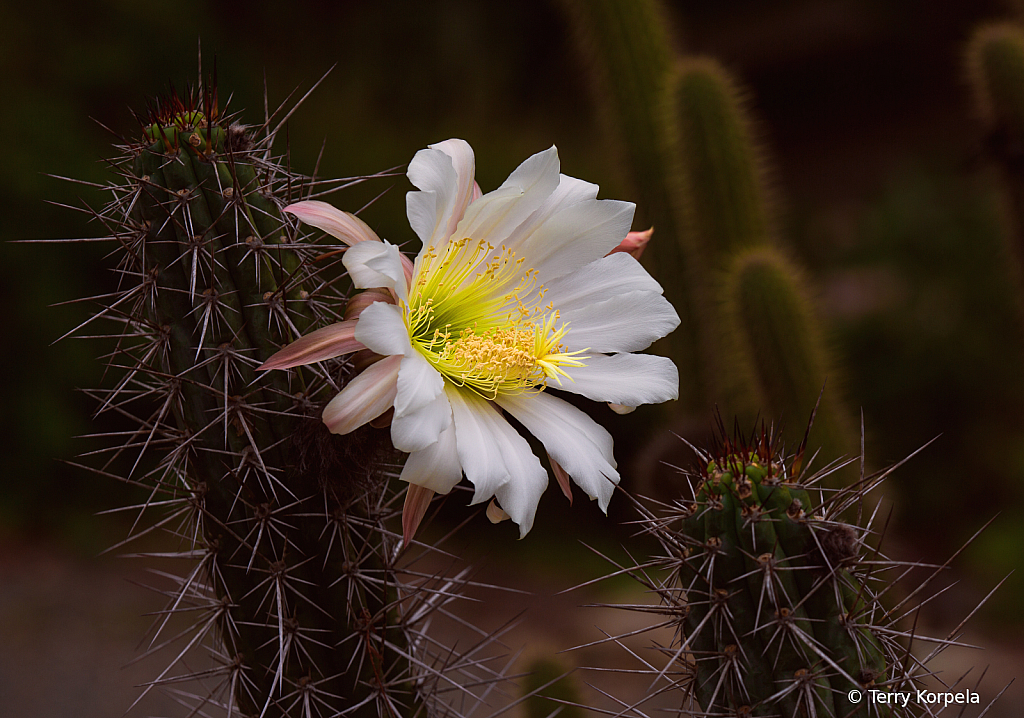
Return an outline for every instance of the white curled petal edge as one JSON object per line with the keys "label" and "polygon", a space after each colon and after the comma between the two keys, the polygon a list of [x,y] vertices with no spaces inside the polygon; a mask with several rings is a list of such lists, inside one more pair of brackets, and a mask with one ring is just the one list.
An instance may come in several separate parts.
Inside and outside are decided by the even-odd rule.
{"label": "white curled petal edge", "polygon": [[[400,415],[397,410],[391,424],[392,443],[398,450],[412,453],[420,451],[437,442],[441,434],[452,425],[452,410],[446,394],[442,391],[431,400],[418,408]],[[398,394],[401,395],[401,374],[400,372]],[[403,359],[403,372],[409,359]]]}
{"label": "white curled petal edge", "polygon": [[372,351],[382,355],[406,355],[413,351],[405,324],[398,306],[383,302],[376,302],[365,308],[360,315],[354,330],[354,338]]}
{"label": "white curled petal edge", "polygon": [[400,307],[378,301],[366,308],[360,316],[355,331],[356,338],[374,352],[385,355],[398,355],[402,357],[397,380],[397,390],[394,399],[395,414],[391,426],[392,440],[397,449],[408,452],[418,451],[435,442],[439,434],[451,423],[451,411],[443,392],[444,380],[440,373],[411,345]]}
{"label": "white curled petal edge", "polygon": [[408,192],[406,196],[407,216],[414,231],[426,247],[440,240],[448,223],[456,198],[458,183],[458,177],[450,156],[439,149],[427,148],[417,152],[410,164],[407,175],[414,186],[418,187],[420,191]]}
{"label": "white curled petal edge", "polygon": [[347,249],[342,260],[352,279],[354,286],[361,289],[382,287],[392,290],[399,299],[407,301],[407,281],[400,250],[394,245],[382,240],[382,242],[361,242]]}
{"label": "white curled petal edge", "polygon": [[437,441],[423,449],[409,454],[400,476],[401,480],[429,489],[437,493],[447,494],[462,478],[462,469],[456,446],[456,433],[454,425],[450,425],[447,429],[441,432]]}

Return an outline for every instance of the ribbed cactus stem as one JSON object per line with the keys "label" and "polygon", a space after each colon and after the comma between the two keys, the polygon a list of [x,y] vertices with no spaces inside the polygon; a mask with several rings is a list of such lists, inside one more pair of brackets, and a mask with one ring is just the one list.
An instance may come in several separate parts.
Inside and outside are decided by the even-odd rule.
{"label": "ribbed cactus stem", "polygon": [[785,471],[764,442],[761,446],[715,457],[706,466],[680,540],[692,547],[680,570],[680,579],[691,600],[687,622],[696,634],[707,633],[710,652],[697,655],[696,695],[705,712],[749,710],[748,715],[785,715],[868,716],[870,711],[836,696],[855,687],[867,688],[884,679],[886,666],[879,642],[863,622],[863,595],[859,584],[844,566],[856,559],[860,535],[848,526],[815,519],[808,490]]}
{"label": "ribbed cactus stem", "polygon": [[714,60],[698,58],[681,60],[674,69],[671,85],[671,108],[679,122],[667,126],[678,129],[671,148],[679,155],[688,228],[701,247],[710,267],[721,271],[737,251],[765,245],[772,235],[771,214],[761,159],[753,138],[752,122],[745,110],[743,99],[732,78]]}
{"label": "ribbed cactus stem", "polygon": [[[874,700],[871,691],[909,695],[923,677],[932,674],[924,662],[907,661],[917,628],[902,624],[899,611],[889,610],[880,601],[898,579],[887,571],[908,575],[880,551],[873,516],[854,509],[892,470],[861,476],[856,485],[832,490],[823,488],[831,469],[810,470],[803,445],[794,454],[782,454],[780,438],[764,425],[749,435],[727,434],[720,418],[711,446],[692,447],[698,458],[694,469],[682,472],[691,489],[675,500],[648,506],[638,501],[639,519],[633,522],[658,541],[663,552],[640,562],[628,572],[660,600],[660,606],[620,606],[660,617],[651,630],[677,629],[671,646],[656,646],[669,660],[664,667],[648,664],[657,685],[681,698],[680,712],[694,717],[735,716],[818,716],[822,718],[862,718],[919,715],[921,705]],[[933,656],[952,641],[926,638],[939,645]],[[931,576],[913,590],[920,595]],[[630,704],[638,713],[645,700]]]}
{"label": "ribbed cactus stem", "polygon": [[[793,427],[785,433],[793,446],[800,439],[802,428],[797,423],[800,417],[809,416],[821,400],[812,437],[828,456],[848,456],[853,444],[849,437],[848,420],[838,399],[840,381],[824,349],[824,340],[801,276],[780,252],[768,247],[741,252],[732,262],[723,290],[723,320],[731,336],[731,345],[736,348],[729,366],[740,380],[734,385],[746,390],[753,387],[757,394],[744,396],[737,392],[731,396],[737,407],[742,406],[748,416],[759,414],[788,418]],[[830,389],[821,394],[827,383]]]}
{"label": "ribbed cactus stem", "polygon": [[[99,317],[113,319],[119,330],[113,368],[123,373],[116,386],[101,393],[105,407],[140,419],[135,437],[114,449],[139,451],[130,479],[151,489],[153,498],[140,511],[158,506],[172,512],[159,525],[170,525],[186,546],[176,555],[198,562],[173,591],[168,614],[183,612],[197,620],[187,646],[206,645],[221,666],[214,672],[188,673],[183,650],[153,684],[199,682],[199,693],[177,693],[200,714],[211,701],[232,716],[346,715],[371,717],[431,714],[437,704],[435,688],[445,669],[434,648],[424,643],[416,622],[431,614],[423,605],[436,599],[409,585],[399,572],[396,496],[387,483],[394,455],[385,431],[365,427],[345,437],[331,435],[320,419],[320,408],[346,378],[339,361],[287,372],[257,373],[256,368],[282,346],[342,313],[344,296],[336,294],[337,272],[313,263],[315,249],[282,214],[286,190],[302,182],[269,159],[269,135],[257,139],[243,127],[220,120],[213,91],[167,99],[152,112],[141,139],[117,165],[125,184],[112,187],[116,198],[99,216],[122,249],[119,293],[103,296]],[[455,594],[462,583],[453,579],[446,591]]]}
{"label": "ribbed cactus stem", "polygon": [[656,0],[563,0],[572,27],[591,71],[601,112],[622,154],[623,168],[643,199],[637,206],[638,221],[643,224],[657,224],[657,231],[672,234],[670,205],[672,201],[664,184],[666,159],[662,142],[661,109],[664,91],[674,59],[665,8]]}

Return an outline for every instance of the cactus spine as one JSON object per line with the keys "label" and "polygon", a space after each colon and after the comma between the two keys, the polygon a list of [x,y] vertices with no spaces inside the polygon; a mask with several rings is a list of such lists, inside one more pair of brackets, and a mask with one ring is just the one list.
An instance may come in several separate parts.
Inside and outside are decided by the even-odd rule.
{"label": "cactus spine", "polygon": [[[421,622],[440,611],[459,591],[461,580],[446,578],[442,594],[431,589],[438,577],[405,575],[399,568],[396,493],[387,486],[393,454],[385,431],[366,427],[346,437],[332,436],[321,423],[318,410],[348,373],[340,361],[258,376],[253,368],[309,328],[335,320],[344,298],[333,288],[341,283],[315,258],[327,249],[306,241],[280,212],[293,188],[316,186],[276,164],[270,153],[274,135],[268,124],[254,132],[219,115],[214,87],[163,100],[150,114],[142,136],[115,165],[124,181],[110,188],[116,199],[98,214],[121,249],[121,287],[113,297],[96,297],[102,306],[94,319],[109,318],[119,329],[112,367],[122,373],[116,385],[101,392],[102,410],[138,418],[138,429],[111,452],[138,452],[127,478],[152,492],[139,512],[169,511],[156,525],[170,528],[183,546],[174,555],[196,564],[177,581],[150,645],[153,652],[172,642],[160,636],[171,613],[198,616],[181,651],[150,687],[195,681],[197,692],[174,691],[194,715],[216,705],[228,716],[407,716],[459,712],[438,702],[438,685],[450,693],[461,671],[479,685],[497,678],[482,658],[464,659],[423,635]],[[191,674],[186,666],[190,649],[202,644],[212,651],[217,667]]]}

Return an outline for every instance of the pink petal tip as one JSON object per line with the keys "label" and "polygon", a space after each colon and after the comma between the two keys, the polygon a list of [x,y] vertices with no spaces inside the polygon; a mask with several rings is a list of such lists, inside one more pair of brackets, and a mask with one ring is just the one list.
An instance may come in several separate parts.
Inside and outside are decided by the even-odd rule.
{"label": "pink petal tip", "polygon": [[322,361],[363,349],[364,345],[354,339],[356,320],[352,319],[324,327],[302,337],[283,348],[272,356],[257,369],[262,371],[286,369]]}
{"label": "pink petal tip", "polygon": [[403,546],[408,546],[412,540],[418,528],[424,517],[435,492],[430,489],[411,483],[408,488],[404,505],[402,518],[403,530]]}
{"label": "pink petal tip", "polygon": [[654,227],[644,231],[630,231],[618,246],[609,253],[625,252],[628,253],[636,259],[640,258],[646,246],[653,235]]}

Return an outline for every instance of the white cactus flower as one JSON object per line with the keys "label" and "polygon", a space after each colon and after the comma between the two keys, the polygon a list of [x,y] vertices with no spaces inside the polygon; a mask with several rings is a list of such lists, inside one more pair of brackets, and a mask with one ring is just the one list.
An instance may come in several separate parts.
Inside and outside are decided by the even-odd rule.
{"label": "white cactus flower", "polygon": [[413,263],[359,219],[322,202],[305,201],[285,210],[351,245],[342,258],[356,288],[388,290],[353,318],[303,337],[271,358],[262,369],[288,368],[367,348],[384,357],[352,379],[324,410],[323,419],[332,432],[345,434],[393,409],[391,435],[395,447],[410,454],[400,477],[411,484],[404,523],[408,541],[434,492],[447,493],[465,476],[475,487],[474,503],[497,499],[489,515],[507,515],[527,534],[549,477],[527,442],[503,416],[509,414],[543,443],[563,491],[571,498],[567,476],[606,510],[618,478],[610,433],[555,393],[564,391],[625,408],[677,398],[678,370],[668,358],[636,353],[673,330],[680,320],[659,286],[623,246],[634,214],[633,203],[596,199],[598,186],[561,174],[555,147],[530,157],[495,191],[482,195],[474,180],[474,154],[466,141],[451,139],[417,152],[409,166],[408,177],[419,190],[407,193],[408,217],[423,246]]}

